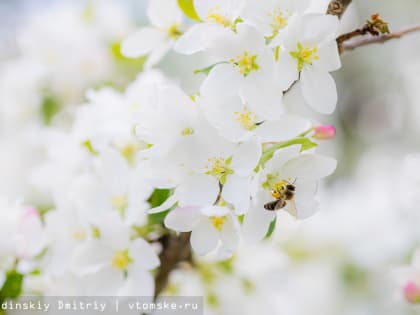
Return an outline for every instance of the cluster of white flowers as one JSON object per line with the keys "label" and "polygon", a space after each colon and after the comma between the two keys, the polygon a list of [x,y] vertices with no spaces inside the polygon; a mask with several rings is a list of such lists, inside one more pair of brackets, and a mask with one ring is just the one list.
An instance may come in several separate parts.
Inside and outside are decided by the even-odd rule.
{"label": "cluster of white flowers", "polygon": [[[42,129],[43,162],[31,169],[28,179],[49,209],[17,211],[30,227],[24,234],[12,224],[10,235],[15,235],[21,244],[17,253],[7,251],[8,267],[27,274],[26,291],[46,294],[133,295],[153,296],[154,287],[152,272],[159,264],[159,250],[158,237],[173,230],[177,232],[191,232],[191,246],[198,255],[213,253],[220,259],[230,258],[236,251],[241,239],[251,242],[259,241],[272,232],[279,212],[285,211],[297,219],[307,218],[318,210],[317,188],[319,180],[331,174],[336,169],[336,161],[332,158],[314,153],[318,140],[333,138],[335,127],[320,124],[312,119],[298,115],[293,108],[294,100],[289,101],[283,96],[293,91],[311,108],[320,113],[329,114],[335,110],[338,93],[330,73],[341,66],[336,43],[339,22],[337,17],[326,14],[326,2],[317,0],[283,1],[272,0],[261,3],[250,0],[194,1],[195,7],[189,2],[170,0],[152,0],[147,10],[151,26],[140,29],[121,44],[121,51],[128,57],[147,56],[146,70],[122,92],[109,88],[88,91],[86,103],[72,110],[71,123]],[[188,96],[175,81],[153,68],[170,49],[182,54],[190,55],[201,52],[210,60],[207,68],[197,70],[197,80],[203,80],[197,93]],[[69,92],[67,70],[74,75],[73,63],[63,61],[59,71],[55,65],[48,74],[55,96],[61,91],[61,79],[65,79],[63,90]],[[24,49],[49,58],[47,64],[56,60],[56,56],[44,54],[45,43]],[[87,82],[91,84],[105,75],[94,71],[88,71]],[[101,55],[91,48],[89,66],[101,61]],[[197,20],[195,24],[188,22],[183,13]],[[35,70],[34,81],[41,82]],[[39,232],[36,238],[26,234]],[[72,42],[84,39],[76,36]],[[27,268],[19,267],[24,261]]]}
{"label": "cluster of white flowers", "polygon": [[140,29],[123,43],[121,51],[129,57],[151,54],[151,64],[156,63],[171,46],[179,53],[190,55],[200,52],[207,54],[212,63],[207,67],[196,72],[206,75],[197,94],[189,97],[173,84],[162,88],[155,104],[143,104],[135,130],[136,137],[150,147],[139,153],[148,160],[150,170],[156,169],[155,187],[172,189],[173,193],[164,204],[150,211],[154,213],[176,206],[165,218],[165,226],[180,232],[192,232],[191,243],[197,253],[206,254],[217,248],[221,257],[228,257],[235,251],[241,234],[249,240],[263,239],[276,214],[263,208],[265,204],[281,197],[287,184],[295,187],[294,197],[282,204],[282,208],[298,218],[308,217],[318,209],[315,194],[317,181],[333,172],[336,164],[333,159],[315,154],[313,150],[302,153],[308,147],[317,145],[310,140],[314,126],[309,119],[292,114],[283,100],[283,94],[291,89],[298,89],[309,106],[322,113],[331,113],[336,106],[337,96],[335,84],[329,72],[340,68],[340,60],[335,40],[339,23],[337,17],[324,14],[327,9],[316,1],[269,1],[262,4],[251,1],[196,1],[191,9],[199,22],[189,27],[182,23],[181,11],[174,1],[152,1],[147,14],[153,26]]}

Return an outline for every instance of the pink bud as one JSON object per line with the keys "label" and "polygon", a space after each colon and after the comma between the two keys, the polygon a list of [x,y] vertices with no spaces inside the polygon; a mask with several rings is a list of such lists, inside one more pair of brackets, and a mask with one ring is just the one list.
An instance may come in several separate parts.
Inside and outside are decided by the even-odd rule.
{"label": "pink bud", "polygon": [[321,140],[328,140],[334,138],[336,134],[336,130],[334,126],[332,125],[321,125],[313,128],[315,133],[313,136],[315,138]]}
{"label": "pink bud", "polygon": [[420,302],[420,288],[415,282],[411,281],[404,286],[404,295],[406,299],[409,303],[415,304],[419,304]]}
{"label": "pink bud", "polygon": [[25,216],[30,217],[32,216],[39,217],[40,215],[39,210],[33,207],[27,207],[25,210]]}

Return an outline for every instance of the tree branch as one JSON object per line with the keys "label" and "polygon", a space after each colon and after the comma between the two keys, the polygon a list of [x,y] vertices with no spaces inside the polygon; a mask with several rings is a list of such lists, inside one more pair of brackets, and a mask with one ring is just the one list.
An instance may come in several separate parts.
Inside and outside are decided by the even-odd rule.
{"label": "tree branch", "polygon": [[[351,36],[348,38],[342,37],[352,33],[345,34],[339,37],[337,41],[339,45],[340,53],[342,53],[345,51],[350,51],[360,47],[366,46],[372,44],[377,44],[384,43],[390,40],[397,39],[414,32],[420,32],[420,25],[410,26],[399,31],[394,32],[377,36],[372,36],[358,40],[354,40],[347,42],[347,40],[359,35]],[[341,37],[341,43],[339,41]]]}
{"label": "tree branch", "polygon": [[339,17],[340,18],[344,13],[352,1],[353,0],[334,0],[330,1],[327,12],[327,14],[335,15]]}
{"label": "tree branch", "polygon": [[161,265],[157,274],[155,278],[155,298],[164,290],[168,283],[169,277],[172,271],[178,267],[181,262],[192,262],[192,255],[190,243],[190,233],[181,233],[177,236],[172,234],[166,234],[161,237],[159,241],[162,246],[162,251],[159,257],[161,262]]}

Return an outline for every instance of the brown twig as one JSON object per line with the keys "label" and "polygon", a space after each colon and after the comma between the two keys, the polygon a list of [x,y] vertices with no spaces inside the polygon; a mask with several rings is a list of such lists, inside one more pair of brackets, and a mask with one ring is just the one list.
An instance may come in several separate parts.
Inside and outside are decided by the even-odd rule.
{"label": "brown twig", "polygon": [[161,237],[159,241],[162,246],[162,251],[159,257],[161,262],[161,265],[157,274],[155,278],[155,299],[164,290],[168,283],[169,277],[172,271],[178,267],[181,262],[192,262],[192,255],[190,243],[190,232],[188,233],[180,233],[178,236],[173,234],[166,234]]}
{"label": "brown twig", "polygon": [[344,13],[352,1],[353,0],[333,0],[331,1],[330,1],[327,12],[329,14],[338,16],[340,18]]}
{"label": "brown twig", "polygon": [[[371,36],[367,38],[363,38],[359,40],[354,40],[350,41],[344,40],[340,43],[339,42],[340,53],[343,53],[345,51],[350,51],[360,47],[366,46],[372,44],[377,44],[384,43],[390,40],[397,39],[414,32],[420,32],[420,25],[410,26],[399,31],[394,32],[377,36]],[[336,40],[338,41],[341,36]]]}

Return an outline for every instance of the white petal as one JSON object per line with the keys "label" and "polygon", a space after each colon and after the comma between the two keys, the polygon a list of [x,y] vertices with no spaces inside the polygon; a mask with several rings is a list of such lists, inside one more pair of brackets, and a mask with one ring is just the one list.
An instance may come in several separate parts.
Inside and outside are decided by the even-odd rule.
{"label": "white petal", "polygon": [[233,255],[233,254],[237,249],[239,241],[238,229],[237,229],[236,225],[232,216],[228,216],[227,220],[223,226],[221,231],[220,232],[220,239],[222,243],[221,247],[219,250],[219,255],[226,259],[227,258]]}
{"label": "white petal", "polygon": [[337,16],[321,14],[308,14],[304,16],[303,20],[304,26],[304,32],[302,41],[304,44],[315,45],[326,42],[335,40],[337,34],[339,23]]}
{"label": "white petal", "polygon": [[109,264],[111,264],[113,254],[111,249],[103,243],[96,241],[90,241],[78,247],[74,252],[71,264],[74,272],[79,275],[84,275],[90,273],[95,273],[97,272]]}
{"label": "white petal", "polygon": [[202,214],[203,214],[209,217],[212,216],[223,216],[229,213],[230,212],[229,208],[220,206],[207,206],[200,209]]}
{"label": "white petal", "polygon": [[192,230],[194,226],[199,220],[202,216],[201,212],[199,207],[184,207],[180,208],[177,208],[169,212],[164,221],[165,226],[170,229],[180,232],[188,232]]}
{"label": "white petal", "polygon": [[154,292],[154,279],[151,274],[140,269],[141,270],[130,270],[128,276],[120,290],[118,292],[118,296],[125,297],[137,297],[141,296],[144,302],[143,298],[151,297],[152,299]]}
{"label": "white petal", "polygon": [[82,280],[78,280],[83,282],[83,288],[85,291],[87,296],[116,296],[118,292],[124,283],[124,275],[122,271],[116,269],[109,265],[108,267],[104,268],[97,272],[92,274],[84,275]]}
{"label": "white petal", "polygon": [[336,41],[335,40],[329,42],[322,46],[318,47],[318,53],[319,59],[313,62],[314,66],[321,70],[329,72],[337,70],[341,67],[341,62]]}
{"label": "white petal", "polygon": [[284,178],[293,178],[307,181],[311,180],[315,181],[327,176],[333,173],[336,168],[337,164],[336,160],[332,158],[325,156],[313,154],[302,154],[284,163],[282,168],[281,173]]}
{"label": "white petal", "polygon": [[278,172],[281,167],[289,160],[295,157],[299,154],[300,149],[300,145],[294,145],[279,150],[277,151],[276,152],[271,160],[266,163],[265,169],[269,172]]}
{"label": "white petal", "polygon": [[268,230],[270,224],[277,214],[273,211],[268,211],[264,209],[262,205],[259,207],[255,207],[250,211],[245,216],[242,226],[242,235],[245,240],[251,243],[256,243],[264,238]]}
{"label": "white petal", "polygon": [[153,50],[161,45],[165,41],[165,37],[164,33],[154,28],[150,27],[142,28],[125,39],[122,43],[121,48],[121,52],[124,56],[133,58],[149,54]]}
{"label": "white petal", "polygon": [[150,244],[145,241],[144,239],[138,238],[131,243],[129,250],[130,255],[134,261],[133,267],[134,265],[136,269],[149,270],[154,269],[160,265],[160,261],[156,253]]}
{"label": "white petal", "polygon": [[205,97],[211,100],[218,102],[223,102],[226,98],[233,97],[238,89],[240,82],[240,75],[238,71],[234,69],[232,65],[228,64],[221,64],[215,66],[210,72],[202,84],[200,89],[200,93]]}
{"label": "white petal", "polygon": [[302,70],[301,79],[301,86],[303,95],[306,103],[314,109],[319,112],[323,114],[331,114],[335,109],[337,102],[337,94],[336,85],[334,80],[328,72],[317,70],[312,67],[309,68],[307,67]]}
{"label": "white petal", "polygon": [[239,215],[246,213],[249,209],[250,199],[250,184],[247,178],[240,177],[233,174],[228,179],[226,183],[223,188],[222,196],[227,202],[233,204],[235,209],[235,213]]}
{"label": "white petal", "polygon": [[319,202],[317,198],[313,196],[310,198],[306,198],[302,199],[297,197],[295,201],[296,211],[296,218],[299,219],[305,219],[313,215],[319,211]]}
{"label": "white petal", "polygon": [[179,186],[176,190],[176,194],[180,197],[178,198],[180,207],[187,206],[203,206],[213,204],[216,199],[219,192],[219,185],[217,180],[213,177],[209,175],[201,174],[197,174],[187,178],[184,183]]}
{"label": "white petal", "polygon": [[211,23],[201,23],[194,25],[178,39],[174,46],[174,50],[182,54],[190,55],[206,49],[211,41],[219,34],[224,31],[223,27],[219,25]]}
{"label": "white petal", "polygon": [[191,234],[191,245],[195,252],[200,255],[204,255],[208,253],[216,248],[219,242],[218,234],[216,230],[212,225],[209,218],[205,218],[199,222],[193,230]]}
{"label": "white petal", "polygon": [[148,213],[150,214],[162,212],[172,207],[178,200],[178,198],[176,194],[173,194],[159,206],[156,207],[149,210]]}
{"label": "white petal", "polygon": [[237,175],[245,177],[250,175],[253,171],[257,164],[261,156],[262,152],[261,144],[257,140],[256,138],[253,138],[248,141],[241,144],[239,146],[236,150],[233,155],[231,166]]}
{"label": "white petal", "polygon": [[298,79],[298,71],[296,59],[295,59],[286,51],[279,53],[279,58],[276,64],[278,73],[278,83],[282,91],[284,91],[288,89],[294,81]]}
{"label": "white petal", "polygon": [[149,2],[149,6],[147,12],[148,17],[152,25],[156,26],[160,28],[168,28],[175,24],[180,24],[182,21],[182,13],[178,5],[177,1],[167,0],[153,0]]}
{"label": "white petal", "polygon": [[309,129],[311,125],[307,119],[302,118],[298,116],[288,115],[283,115],[280,120],[272,121],[265,121],[264,123],[257,127],[256,132],[259,137],[261,142],[275,142],[288,140],[295,137],[301,133]]}

